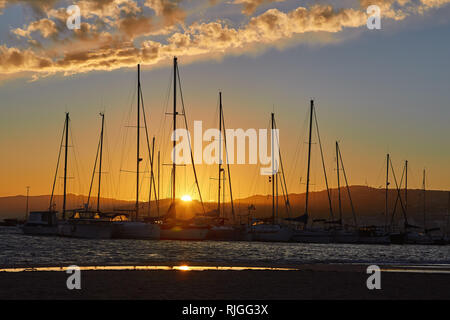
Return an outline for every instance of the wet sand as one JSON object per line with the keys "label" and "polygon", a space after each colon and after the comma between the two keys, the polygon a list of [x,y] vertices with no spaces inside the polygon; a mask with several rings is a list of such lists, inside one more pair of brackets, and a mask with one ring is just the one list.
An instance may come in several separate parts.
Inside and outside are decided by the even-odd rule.
{"label": "wet sand", "polygon": [[[141,271],[130,270],[126,271],[81,271],[81,290],[67,290],[66,280],[69,275],[64,272],[39,271],[35,272],[0,272],[0,299],[155,299],[159,300],[210,299],[287,300],[310,299],[450,299],[450,273],[387,272],[381,271],[381,290],[368,290],[366,286],[367,277],[366,266],[358,265],[299,265],[295,271],[271,271],[263,270],[219,271],[212,270],[202,271],[165,271],[161,270]],[[408,267],[400,271],[410,271],[415,269]],[[385,265],[384,269],[393,269]]]}

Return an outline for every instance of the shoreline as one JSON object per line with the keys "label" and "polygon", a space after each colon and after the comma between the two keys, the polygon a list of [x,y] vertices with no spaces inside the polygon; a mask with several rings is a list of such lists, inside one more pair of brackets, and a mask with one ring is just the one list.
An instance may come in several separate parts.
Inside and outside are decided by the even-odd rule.
{"label": "shoreline", "polygon": [[[366,284],[367,278],[371,275],[366,272],[367,265],[341,264],[311,264],[299,266],[294,270],[283,271],[279,270],[188,270],[81,270],[81,290],[67,290],[66,282],[69,276],[62,268],[60,272],[37,271],[27,272],[0,272],[0,299],[14,300],[43,299],[102,299],[189,300],[262,300],[359,299],[450,299],[450,273],[427,273],[422,270],[441,270],[450,272],[450,266],[418,266],[414,267],[381,265],[381,290],[368,290]],[[188,264],[191,268],[197,264]]]}

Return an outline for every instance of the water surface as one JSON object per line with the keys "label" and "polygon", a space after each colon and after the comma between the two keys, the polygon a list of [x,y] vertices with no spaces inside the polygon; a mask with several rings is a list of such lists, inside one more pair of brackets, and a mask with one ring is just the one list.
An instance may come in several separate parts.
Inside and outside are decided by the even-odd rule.
{"label": "water surface", "polygon": [[187,263],[225,265],[266,265],[275,267],[313,263],[362,263],[385,264],[450,264],[450,246],[388,245],[314,244],[283,243],[241,242],[213,241],[166,241],[144,240],[100,240],[29,236],[23,235],[20,228],[0,227],[0,267],[29,266],[92,265],[102,266],[107,265],[143,265],[174,264],[181,265]]}

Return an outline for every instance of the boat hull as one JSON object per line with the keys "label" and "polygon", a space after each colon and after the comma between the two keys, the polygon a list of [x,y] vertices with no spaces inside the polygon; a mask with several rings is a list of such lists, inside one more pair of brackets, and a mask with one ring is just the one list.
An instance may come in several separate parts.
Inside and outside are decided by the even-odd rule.
{"label": "boat hull", "polygon": [[251,241],[251,235],[246,228],[224,227],[213,227],[208,231],[206,239],[208,240],[229,241]]}
{"label": "boat hull", "polygon": [[113,238],[126,239],[154,239],[152,240],[160,239],[160,226],[156,224],[147,223],[143,222],[131,222],[126,221],[124,222],[120,222],[114,223]]}
{"label": "boat hull", "polygon": [[255,241],[270,242],[287,242],[291,241],[293,234],[293,230],[287,227],[276,225],[257,225],[252,227],[250,231],[251,236],[251,240]]}
{"label": "boat hull", "polygon": [[299,230],[295,231],[292,237],[292,242],[305,243],[332,243],[333,241],[333,237],[332,233],[324,231],[318,231],[302,230]]}
{"label": "boat hull", "polygon": [[359,243],[359,238],[358,233],[354,232],[337,231],[332,233],[332,242],[335,243],[352,244]]}
{"label": "boat hull", "polygon": [[58,232],[59,236],[66,237],[78,238],[93,239],[108,239],[112,238],[113,230],[113,224],[109,222],[66,222],[58,224]]}
{"label": "boat hull", "polygon": [[160,239],[163,240],[206,240],[209,230],[210,229],[204,228],[197,228],[174,227],[170,228],[161,228],[160,233]]}
{"label": "boat hull", "polygon": [[58,227],[56,226],[35,225],[26,225],[26,224],[22,226],[22,230],[25,235],[29,235],[48,236],[54,236],[58,235]]}
{"label": "boat hull", "polygon": [[358,241],[359,244],[390,244],[391,242],[390,236],[386,235],[379,236],[369,236],[365,237],[359,236]]}
{"label": "boat hull", "polygon": [[409,232],[405,233],[399,233],[391,234],[390,238],[392,244],[410,244],[429,245],[434,244],[434,243],[433,239],[429,236],[417,233]]}

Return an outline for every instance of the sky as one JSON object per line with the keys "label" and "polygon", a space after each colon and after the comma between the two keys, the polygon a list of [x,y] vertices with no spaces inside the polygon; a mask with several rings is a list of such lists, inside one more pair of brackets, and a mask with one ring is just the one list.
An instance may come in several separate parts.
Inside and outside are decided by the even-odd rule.
{"label": "sky", "polygon": [[[225,1],[114,0],[52,1],[0,0],[0,196],[23,194],[30,185],[32,195],[49,194],[52,188],[65,114],[70,112],[69,193],[88,194],[98,142],[101,122],[99,112],[105,112],[106,128],[102,196],[133,200],[135,194],[136,86],[136,64],[142,64],[141,80],[150,139],[156,137],[156,150],[161,150],[161,197],[169,197],[171,117],[164,114],[172,109],[170,91],[172,56],[178,56],[182,88],[189,128],[197,120],[202,120],[204,129],[218,127],[218,92],[223,91],[224,114],[227,128],[262,129],[270,127],[270,113],[274,111],[280,134],[280,146],[289,192],[305,192],[309,101],[314,98],[327,172],[331,187],[336,187],[335,141],[339,141],[349,184],[380,187],[384,184],[386,153],[391,154],[396,177],[400,180],[404,161],[409,160],[409,188],[422,188],[422,171],[426,167],[427,189],[449,190],[450,184],[449,149],[450,89],[450,0],[296,1],[233,0]],[[231,178],[234,197],[271,193],[271,186],[267,177],[259,175],[259,165],[231,165]],[[217,166],[197,166],[203,200],[216,200]],[[317,136],[313,136],[311,190],[317,191],[325,188]],[[178,193],[198,198],[190,166],[177,168]],[[145,131],[141,129],[142,170],[141,199],[148,199],[149,172]],[[66,7],[76,3],[81,9],[81,30],[68,30]],[[366,9],[371,3],[381,7],[381,29],[368,30]],[[56,193],[62,193],[61,166],[57,180]]]}

